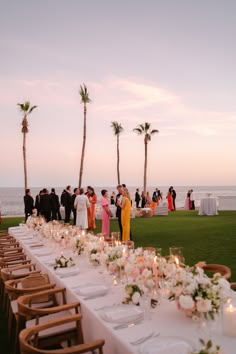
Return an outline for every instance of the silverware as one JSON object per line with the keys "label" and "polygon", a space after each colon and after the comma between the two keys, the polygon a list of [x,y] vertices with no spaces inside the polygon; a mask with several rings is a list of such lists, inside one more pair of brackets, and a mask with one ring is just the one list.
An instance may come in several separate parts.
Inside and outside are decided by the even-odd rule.
{"label": "silverware", "polygon": [[102,294],[88,296],[83,299],[84,300],[96,299],[97,298],[106,295],[104,293]]}
{"label": "silverware", "polygon": [[118,325],[114,327],[112,328],[116,330],[127,328],[129,328],[139,324],[143,322],[143,318],[139,318],[139,319],[130,323],[129,323]]}
{"label": "silverware", "polygon": [[130,344],[135,345],[139,345],[143,343],[152,338],[158,337],[160,334],[160,332],[155,334],[153,331],[152,333],[144,337],[142,337],[138,339],[135,341],[130,342]]}

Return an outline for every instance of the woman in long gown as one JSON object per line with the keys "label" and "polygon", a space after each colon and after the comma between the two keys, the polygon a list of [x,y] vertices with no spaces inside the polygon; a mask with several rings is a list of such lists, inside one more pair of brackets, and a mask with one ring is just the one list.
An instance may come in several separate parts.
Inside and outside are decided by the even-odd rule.
{"label": "woman in long gown", "polygon": [[87,229],[88,227],[88,221],[87,208],[90,206],[89,201],[87,197],[84,193],[84,189],[82,188],[81,187],[79,194],[80,195],[77,195],[75,199],[74,206],[76,210],[77,213],[76,218],[76,226],[77,226],[83,229]]}
{"label": "woman in long gown", "polygon": [[168,210],[173,211],[174,209],[172,194],[171,188],[170,187],[166,197],[168,202]]}
{"label": "woman in long gown", "polygon": [[93,188],[91,187],[89,187],[87,196],[90,204],[90,207],[87,209],[89,210],[88,217],[88,227],[91,229],[96,229],[95,218],[95,208],[97,201],[97,197],[95,193]]}
{"label": "woman in long gown", "polygon": [[131,206],[131,200],[129,192],[127,188],[124,188],[123,191],[122,195],[121,212],[122,233],[122,241],[126,241],[130,240],[130,224]]}
{"label": "woman in long gown", "polygon": [[192,191],[188,190],[185,202],[185,210],[190,210],[190,198],[191,192]]}
{"label": "woman in long gown", "polygon": [[109,203],[108,192],[107,190],[102,190],[101,192],[102,196],[100,204],[101,204],[102,210],[102,233],[106,234],[106,239],[109,239],[110,233],[110,217],[114,216],[113,215],[109,207]]}

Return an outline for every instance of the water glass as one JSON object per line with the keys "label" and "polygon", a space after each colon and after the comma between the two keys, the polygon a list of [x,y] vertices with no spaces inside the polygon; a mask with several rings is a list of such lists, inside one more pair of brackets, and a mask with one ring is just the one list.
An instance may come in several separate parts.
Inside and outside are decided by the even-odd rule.
{"label": "water glass", "polygon": [[178,259],[180,261],[178,262],[183,262],[184,258],[183,257],[183,252],[182,254],[183,247],[170,247],[169,250],[169,254],[173,257]]}

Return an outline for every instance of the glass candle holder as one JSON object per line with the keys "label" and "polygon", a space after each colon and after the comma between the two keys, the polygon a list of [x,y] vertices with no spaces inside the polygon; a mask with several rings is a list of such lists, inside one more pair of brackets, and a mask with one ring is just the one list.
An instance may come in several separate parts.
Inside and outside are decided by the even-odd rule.
{"label": "glass candle holder", "polygon": [[223,334],[227,336],[236,337],[236,299],[234,299],[230,298],[224,305],[223,303],[222,314],[222,318],[223,324],[222,322],[223,328]]}

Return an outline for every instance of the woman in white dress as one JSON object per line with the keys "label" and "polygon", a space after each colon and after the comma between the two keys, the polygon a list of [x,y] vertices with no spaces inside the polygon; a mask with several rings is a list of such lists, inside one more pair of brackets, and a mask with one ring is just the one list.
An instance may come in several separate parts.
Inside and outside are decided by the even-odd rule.
{"label": "woman in white dress", "polygon": [[77,212],[76,221],[76,226],[77,226],[83,229],[87,229],[88,227],[88,220],[87,209],[90,205],[89,201],[87,197],[84,193],[84,189],[82,188],[81,188],[79,193],[80,194],[76,196],[74,203],[74,208],[75,208]]}

